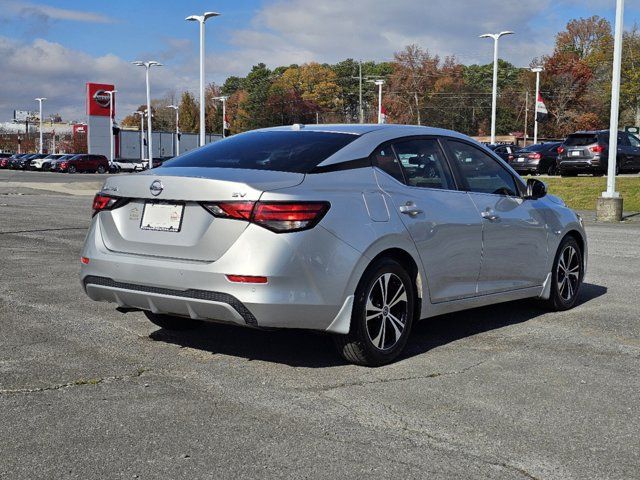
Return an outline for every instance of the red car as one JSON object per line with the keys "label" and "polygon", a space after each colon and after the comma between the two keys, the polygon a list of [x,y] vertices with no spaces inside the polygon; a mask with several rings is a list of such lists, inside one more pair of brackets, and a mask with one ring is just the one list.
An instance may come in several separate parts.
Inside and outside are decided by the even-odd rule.
{"label": "red car", "polygon": [[104,155],[80,154],[68,159],[64,160],[57,165],[57,171],[62,172],[74,173],[79,172],[89,172],[106,173],[109,169],[109,161]]}

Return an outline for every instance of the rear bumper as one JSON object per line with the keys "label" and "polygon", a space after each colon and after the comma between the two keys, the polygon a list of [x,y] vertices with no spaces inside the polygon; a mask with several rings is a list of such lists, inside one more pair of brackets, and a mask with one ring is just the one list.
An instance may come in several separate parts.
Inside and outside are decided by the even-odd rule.
{"label": "rear bumper", "polygon": [[[360,253],[319,226],[308,231],[279,235],[254,225],[249,226],[226,253],[214,262],[181,260],[112,252],[105,247],[100,230],[100,222],[94,218],[81,255],[90,259],[89,265],[82,265],[80,279],[86,294],[94,300],[115,303],[123,307],[206,320],[229,322],[242,326],[327,330],[338,316],[348,296],[353,294],[349,286],[350,280],[362,257]],[[226,274],[260,275],[268,277],[268,284],[233,283],[227,279]]]}
{"label": "rear bumper", "polygon": [[580,160],[562,160],[558,162],[558,169],[562,171],[602,171],[606,168],[599,161],[595,162],[589,159],[584,159]]}

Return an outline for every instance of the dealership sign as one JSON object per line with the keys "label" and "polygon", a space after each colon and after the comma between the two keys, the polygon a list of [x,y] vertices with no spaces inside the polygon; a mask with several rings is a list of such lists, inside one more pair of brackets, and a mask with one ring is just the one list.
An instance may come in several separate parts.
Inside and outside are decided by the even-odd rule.
{"label": "dealership sign", "polygon": [[[87,110],[87,115],[92,116],[109,116],[110,108],[110,95],[106,92],[114,90],[114,85],[93,83],[86,83],[87,94],[86,98]],[[113,114],[115,117],[115,102],[114,100],[113,110]]]}
{"label": "dealership sign", "polygon": [[36,119],[39,115],[38,112],[21,110],[14,110],[14,116],[13,121],[22,123],[27,121],[28,120]]}

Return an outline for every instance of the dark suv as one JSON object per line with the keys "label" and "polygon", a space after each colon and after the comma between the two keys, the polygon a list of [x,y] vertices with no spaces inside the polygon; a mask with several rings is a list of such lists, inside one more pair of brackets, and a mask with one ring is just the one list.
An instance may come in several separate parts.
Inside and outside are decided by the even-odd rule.
{"label": "dark suv", "polygon": [[561,142],[549,142],[545,143],[539,143],[530,145],[520,150],[515,154],[515,158],[508,163],[521,175],[528,174],[547,174],[551,175],[555,174],[558,153],[558,149],[561,145]]}
{"label": "dark suv", "polygon": [[[603,130],[599,131],[583,131],[569,135],[558,149],[558,158],[557,163],[559,175],[566,176],[574,176],[580,173],[589,173],[599,177],[607,172],[608,164],[609,130]],[[627,132],[619,131],[617,151],[616,173],[640,173],[640,139],[634,135]]]}
{"label": "dark suv", "polygon": [[64,159],[56,163],[56,171],[61,172],[75,173],[78,172],[89,172],[106,173],[109,169],[109,161],[104,155],[79,154],[68,159]]}

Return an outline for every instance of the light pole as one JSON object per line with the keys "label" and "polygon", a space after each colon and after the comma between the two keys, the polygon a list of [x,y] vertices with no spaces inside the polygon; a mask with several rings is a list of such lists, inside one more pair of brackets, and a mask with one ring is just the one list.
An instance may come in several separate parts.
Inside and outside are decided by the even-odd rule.
{"label": "light pole", "polygon": [[42,109],[42,105],[43,101],[48,100],[44,97],[34,99],[39,102],[39,153],[42,154],[43,152],[43,132],[42,128],[43,126]]}
{"label": "light pole", "polygon": [[385,81],[381,79],[377,79],[375,80],[368,80],[369,83],[372,83],[378,86],[378,124],[379,124],[383,123],[382,118],[382,86],[384,85]]}
{"label": "light pole", "polygon": [[179,156],[179,149],[180,151],[179,144],[180,141],[179,136],[179,106],[177,105],[170,105],[166,108],[171,108],[175,110],[175,117],[176,131],[175,152],[175,156]]}
{"label": "light pole", "polygon": [[110,165],[114,162],[114,148],[113,125],[113,97],[117,90],[111,90],[109,91],[105,91],[109,96],[109,128],[110,150]]}
{"label": "light pole", "polygon": [[141,162],[144,162],[144,119],[145,115],[144,111],[136,111],[135,110],[134,115],[139,115],[140,117],[141,122],[140,139],[140,152]]}
{"label": "light pole", "polygon": [[205,83],[205,63],[204,65],[205,57],[205,21],[209,18],[221,15],[215,12],[206,12],[202,15],[192,15],[186,18],[187,21],[195,21],[199,22],[200,28],[200,146],[204,146],[205,142]]}
{"label": "light pole", "polygon": [[222,96],[218,97],[214,97],[214,100],[217,100],[222,102],[222,119],[223,117],[222,124],[222,138],[226,138],[225,132],[227,128],[226,111],[226,104],[228,97],[226,96]]}
{"label": "light pole", "polygon": [[544,69],[540,66],[538,66],[530,69],[536,74],[535,104],[534,115],[534,139],[533,143],[537,145],[538,131],[538,109],[539,99],[540,77],[540,73]]}
{"label": "light pole", "polygon": [[480,38],[492,38],[494,41],[494,55],[493,76],[492,99],[492,109],[491,132],[491,143],[494,144],[496,140],[496,121],[497,99],[497,83],[498,61],[498,41],[501,36],[513,34],[515,32],[509,31],[504,31],[494,34],[486,34],[480,35]]}
{"label": "light pole", "polygon": [[152,132],[151,117],[150,92],[149,71],[152,66],[162,66],[162,64],[156,61],[134,61],[133,64],[139,66],[145,67],[146,71],[146,86],[147,108],[147,118],[148,122],[147,127],[148,143],[147,141],[148,153],[148,157],[151,164],[153,160],[152,153],[153,153],[152,146]]}
{"label": "light pole", "polygon": [[623,41],[623,22],[624,0],[617,0],[616,5],[616,10],[613,65],[609,138],[608,164],[607,181],[607,189],[597,201],[596,217],[601,220],[618,221],[622,220],[623,200],[615,189],[616,183],[617,156],[619,109],[620,83],[621,69],[621,60]]}

